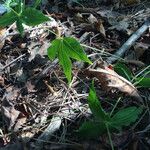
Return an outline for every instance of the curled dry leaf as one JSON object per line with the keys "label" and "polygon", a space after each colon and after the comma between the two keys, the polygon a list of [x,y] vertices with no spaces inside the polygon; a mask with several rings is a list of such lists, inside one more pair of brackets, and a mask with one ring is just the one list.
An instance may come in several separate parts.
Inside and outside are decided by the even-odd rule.
{"label": "curled dry leaf", "polygon": [[134,97],[140,101],[142,101],[142,99],[140,95],[139,95],[137,90],[133,85],[132,83],[131,83],[127,80],[121,76],[119,75],[113,70],[108,67],[104,66],[105,65],[100,64],[100,67],[96,69],[86,69],[85,72],[88,77],[96,77],[100,82],[103,89],[104,87],[104,90],[109,91],[113,89],[118,89],[118,90],[127,94],[133,97]]}

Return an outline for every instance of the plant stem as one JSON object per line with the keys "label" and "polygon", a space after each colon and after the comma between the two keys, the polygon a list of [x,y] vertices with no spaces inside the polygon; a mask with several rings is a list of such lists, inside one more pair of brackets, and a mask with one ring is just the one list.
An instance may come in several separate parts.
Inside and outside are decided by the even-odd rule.
{"label": "plant stem", "polygon": [[110,131],[107,123],[105,123],[105,124],[107,131],[108,136],[111,147],[112,150],[114,150],[113,142],[112,141]]}
{"label": "plant stem", "polygon": [[111,117],[114,111],[121,99],[121,97],[119,98],[118,99],[111,112],[110,111],[110,115]]}

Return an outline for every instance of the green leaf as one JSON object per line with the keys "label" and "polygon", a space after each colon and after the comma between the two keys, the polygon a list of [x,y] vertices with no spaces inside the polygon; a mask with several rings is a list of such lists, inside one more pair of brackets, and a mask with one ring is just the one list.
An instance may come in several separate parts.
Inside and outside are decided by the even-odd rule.
{"label": "green leaf", "polygon": [[24,4],[22,0],[18,0],[16,1],[17,5],[13,8],[18,14],[21,14],[24,7]]}
{"label": "green leaf", "polygon": [[58,57],[60,64],[63,68],[65,74],[69,82],[71,81],[71,69],[72,65],[71,62],[71,58],[73,58],[77,60],[85,61],[86,62],[91,63],[91,62],[87,57],[79,43],[76,39],[72,38],[68,38],[64,37],[66,38],[61,38],[53,40],[50,47],[47,50],[48,57],[53,60],[56,57]]}
{"label": "green leaf", "polygon": [[34,8],[33,8],[27,7],[29,8],[24,9],[21,15],[21,17],[24,23],[29,26],[33,26],[37,25],[46,21],[49,21],[50,19],[44,15],[41,11],[39,11]]}
{"label": "green leaf", "polygon": [[81,126],[78,131],[80,137],[88,139],[91,138],[95,138],[99,136],[105,132],[106,130],[105,124],[104,123],[100,123],[92,122],[88,121],[90,122],[84,122]]}
{"label": "green leaf", "polygon": [[51,42],[51,46],[47,49],[47,53],[50,60],[53,60],[57,55],[58,51],[61,47],[60,46],[61,44],[60,39],[56,39]]}
{"label": "green leaf", "polygon": [[123,126],[127,126],[131,124],[132,123],[133,123],[138,119],[138,115],[142,113],[142,109],[140,108],[138,108],[134,106],[133,107],[129,107],[121,110],[119,111],[114,115],[113,116],[111,119],[111,124],[109,125],[115,128],[120,130]]}
{"label": "green leaf", "polygon": [[0,17],[0,27],[4,27],[9,25],[15,22],[17,18],[17,16],[14,12],[10,11],[12,12],[9,12]]}
{"label": "green leaf", "polygon": [[17,28],[19,32],[21,35],[22,36],[23,36],[23,32],[24,30],[21,19],[18,18],[16,22]]}
{"label": "green leaf", "polygon": [[119,62],[115,64],[114,68],[115,72],[116,72],[121,76],[125,78],[130,81],[133,77],[131,70],[124,64]]}
{"label": "green leaf", "polygon": [[92,82],[92,88],[91,86],[88,98],[88,103],[91,111],[96,119],[97,120],[104,121],[108,120],[107,121],[110,119],[108,114],[106,114],[102,107],[100,102],[97,97],[96,92],[94,88],[94,84]]}
{"label": "green leaf", "polygon": [[13,0],[5,0],[5,1],[4,5],[8,8],[15,7],[16,6],[18,2]]}
{"label": "green leaf", "polygon": [[84,61],[90,63],[90,64],[92,63],[87,57],[83,50],[83,49],[80,44],[75,38],[69,37],[64,37],[63,40],[64,45],[64,49],[68,55],[72,58],[80,61]]}
{"label": "green leaf", "polygon": [[41,2],[41,0],[35,0],[33,7],[36,8]]}
{"label": "green leaf", "polygon": [[63,70],[66,76],[66,79],[67,77],[69,84],[71,81],[71,70],[72,66],[71,61],[69,57],[63,49],[63,43],[61,43],[60,46],[58,54],[58,57],[60,65],[63,67]]}
{"label": "green leaf", "polygon": [[140,86],[146,88],[150,88],[150,78],[144,77],[140,77],[135,79],[138,86]]}

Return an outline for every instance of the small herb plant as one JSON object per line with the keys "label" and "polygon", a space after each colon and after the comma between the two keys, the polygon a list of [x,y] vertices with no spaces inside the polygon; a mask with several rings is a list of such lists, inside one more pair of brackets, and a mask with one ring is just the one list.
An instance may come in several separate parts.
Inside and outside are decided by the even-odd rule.
{"label": "small herb plant", "polygon": [[72,68],[71,58],[74,59],[81,61],[83,61],[87,62],[91,64],[92,63],[87,57],[83,50],[83,49],[80,45],[80,44],[75,38],[69,37],[62,37],[58,38],[53,41],[52,42],[50,48],[48,48],[48,55],[50,59],[55,59],[53,58],[58,57],[60,65],[61,65],[68,80],[69,83],[71,80],[71,66]]}
{"label": "small herb plant", "polygon": [[135,85],[139,86],[140,87],[149,88],[150,86],[150,75],[149,77],[150,73],[150,66],[148,66],[144,69],[135,75],[133,75],[133,74],[129,68],[124,64],[120,62],[119,62],[115,64],[114,69],[117,73],[131,82]]}
{"label": "small herb plant", "polygon": [[138,117],[142,112],[142,108],[138,108],[134,106],[126,108],[125,108],[114,113],[114,111],[115,107],[112,112],[108,113],[102,108],[101,104],[96,95],[96,92],[94,88],[94,84],[93,83],[89,93],[88,100],[89,107],[94,117],[93,120],[84,122],[81,126],[78,131],[79,135],[83,138],[95,138],[107,132],[111,146],[112,149],[114,149],[113,146],[110,133],[116,130],[121,131],[123,127],[128,126],[136,121]]}
{"label": "small herb plant", "polygon": [[[32,7],[29,7],[25,5],[25,1],[23,0],[6,0],[4,4],[4,5],[7,9],[7,13],[0,17],[0,27],[5,27],[14,23],[15,21],[18,30],[21,35],[23,36],[24,29],[23,24],[25,24],[29,26],[33,26],[38,25],[46,21],[50,21],[51,20],[40,11],[35,8],[40,4],[41,0],[36,0]],[[92,63],[87,57],[83,50],[83,49],[80,44],[75,38],[69,37],[59,37],[57,38],[51,42],[51,46],[47,49],[48,57],[52,60],[56,57],[58,57],[59,61],[59,63],[62,67],[66,77],[69,83],[71,82],[71,72],[72,64],[71,59],[75,59],[81,61],[87,62],[91,64]]]}
{"label": "small herb plant", "polygon": [[[40,11],[35,8],[36,7],[31,7],[25,6],[25,1],[23,0],[6,0],[4,4],[4,5],[7,9],[7,13],[0,17],[0,27],[4,27],[13,24],[15,21],[18,30],[21,35],[23,35],[24,27],[23,29],[23,24],[25,24],[29,26],[33,26],[38,25],[46,21],[47,21],[51,20]],[[37,4],[37,1],[34,3]]]}

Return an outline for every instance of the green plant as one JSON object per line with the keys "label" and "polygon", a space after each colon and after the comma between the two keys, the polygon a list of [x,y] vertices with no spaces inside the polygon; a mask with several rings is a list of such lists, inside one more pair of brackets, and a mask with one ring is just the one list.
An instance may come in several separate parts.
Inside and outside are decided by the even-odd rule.
{"label": "green plant", "polygon": [[139,74],[133,75],[133,73],[131,71],[125,64],[119,62],[114,65],[114,69],[117,73],[125,78],[131,82],[135,85],[142,87],[149,88],[150,86],[150,75],[149,77],[150,73],[150,66],[148,66],[138,73]]}
{"label": "green plant", "polygon": [[47,21],[51,20],[40,11],[34,8],[39,4],[39,1],[36,0],[35,3],[35,7],[29,7],[25,5],[25,1],[23,0],[6,0],[4,4],[4,5],[7,9],[7,13],[0,17],[0,27],[5,27],[12,24],[12,23],[16,22],[16,24],[17,28],[21,35],[23,35],[23,33],[24,29],[23,24],[25,24],[29,26],[34,26],[42,23],[46,21]]}
{"label": "green plant", "polygon": [[102,107],[101,104],[96,95],[96,92],[94,88],[94,84],[92,84],[92,86],[90,89],[89,95],[88,98],[88,103],[91,111],[94,117],[93,120],[84,122],[81,126],[78,131],[80,136],[86,138],[95,138],[107,132],[112,149],[114,149],[113,146],[111,138],[110,132],[117,130],[122,130],[122,128],[129,125],[137,120],[138,116],[138,115],[142,113],[142,108],[138,108],[134,106],[126,108],[123,109],[118,111],[115,113],[113,112],[115,108],[113,110],[111,113],[107,113]]}
{"label": "green plant", "polygon": [[[36,0],[33,6],[34,7],[31,7],[25,6],[25,4],[24,0],[6,0],[4,4],[4,6],[7,8],[8,12],[1,17],[0,18],[0,27],[4,27],[10,25],[15,22],[18,30],[21,35],[23,36],[24,28],[23,29],[23,24],[25,24],[29,26],[33,26],[37,25],[46,21],[47,21],[51,20],[40,11],[35,8],[40,4],[41,0]],[[59,63],[62,67],[67,79],[70,84],[71,81],[71,71],[72,65],[71,58],[74,59],[87,62],[91,64],[92,63],[87,57],[83,50],[83,49],[80,44],[75,38],[67,37],[60,37],[61,36],[57,35],[59,37],[52,41],[51,46],[47,49],[48,57],[52,60],[56,57],[58,57],[59,61]]]}
{"label": "green plant", "polygon": [[71,80],[71,66],[72,68],[71,58],[81,61],[83,61],[87,62],[91,64],[92,63],[87,57],[83,50],[83,49],[80,45],[80,44],[75,38],[69,37],[60,37],[52,41],[51,45],[48,49],[48,54],[49,58],[53,60],[56,57],[58,57],[60,65],[61,65],[68,80],[69,83]]}

